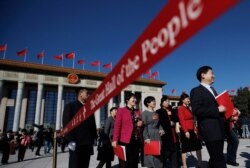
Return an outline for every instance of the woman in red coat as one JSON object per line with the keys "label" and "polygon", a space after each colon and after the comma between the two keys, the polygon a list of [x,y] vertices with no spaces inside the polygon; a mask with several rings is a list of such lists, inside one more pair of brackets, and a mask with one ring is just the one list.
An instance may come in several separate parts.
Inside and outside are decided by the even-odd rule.
{"label": "woman in red coat", "polygon": [[140,137],[140,133],[138,127],[142,127],[142,122],[140,118],[140,112],[137,110],[135,108],[137,101],[135,94],[131,93],[128,93],[125,98],[126,103],[126,107],[120,108],[118,108],[114,125],[113,138],[112,147],[116,147],[117,144],[125,146],[126,150],[126,155],[127,161],[119,160],[119,167],[126,168],[138,168],[139,154],[139,149],[141,141]]}
{"label": "woman in red coat", "polygon": [[183,94],[180,97],[180,105],[178,109],[178,115],[181,127],[181,134],[182,152],[182,156],[183,168],[187,168],[186,158],[186,154],[187,152],[196,151],[196,153],[198,161],[198,166],[196,167],[202,167],[202,163],[201,148],[202,150],[201,142],[198,138],[197,133],[197,128],[196,128],[193,115],[189,106],[190,102],[189,96],[185,93],[181,93]]}

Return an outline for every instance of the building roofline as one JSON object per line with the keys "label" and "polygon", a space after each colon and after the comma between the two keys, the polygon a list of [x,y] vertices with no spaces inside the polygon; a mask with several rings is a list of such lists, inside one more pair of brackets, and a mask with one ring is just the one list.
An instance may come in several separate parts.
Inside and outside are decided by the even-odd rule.
{"label": "building roofline", "polygon": [[[40,64],[28,62],[22,62],[13,60],[5,59],[0,59],[0,70],[9,70],[23,72],[49,74],[54,74],[67,77],[66,76],[70,73],[72,73],[92,79],[96,79],[103,80],[107,75],[107,73],[91,71],[87,70],[75,69],[66,67],[62,67],[44,64]],[[162,87],[168,83],[159,80],[142,78],[139,78],[132,83],[137,84],[145,84],[155,86],[160,86]]]}

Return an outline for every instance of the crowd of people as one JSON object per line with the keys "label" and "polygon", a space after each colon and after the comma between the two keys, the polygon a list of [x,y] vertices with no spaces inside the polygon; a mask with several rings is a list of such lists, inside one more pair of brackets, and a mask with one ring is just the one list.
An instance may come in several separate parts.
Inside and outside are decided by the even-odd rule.
{"label": "crowd of people", "polygon": [[[52,147],[53,149],[53,135],[54,131],[51,127],[47,128],[44,128],[43,125],[34,125],[37,129],[36,131],[24,129],[20,129],[20,131],[16,133],[11,130],[7,131],[6,133],[2,133],[0,137],[0,149],[2,153],[2,157],[1,162],[3,164],[8,164],[9,156],[12,155],[17,155],[17,162],[23,161],[25,157],[26,150],[29,149],[33,152],[34,150],[34,153],[35,157],[39,157],[43,155],[49,155],[51,152]],[[65,151],[66,141],[64,138],[58,138],[58,143],[61,147],[61,151],[63,152]],[[44,152],[42,155],[40,151],[43,146],[44,148]]]}
{"label": "crowd of people", "polygon": [[[189,95],[183,92],[180,96],[178,107],[171,107],[168,96],[163,96],[158,103],[154,96],[147,96],[143,101],[146,110],[141,111],[137,108],[137,96],[133,93],[129,93],[125,95],[125,107],[114,107],[110,109],[110,113],[102,128],[96,129],[95,117],[92,113],[84,122],[64,136],[57,140],[60,143],[63,153],[67,145],[69,152],[69,168],[88,168],[91,156],[94,154],[94,144],[97,144],[98,153],[96,158],[99,162],[96,168],[102,168],[105,164],[106,168],[111,168],[114,157],[114,148],[122,145],[125,149],[126,160],[119,158],[119,168],[138,168],[138,163],[145,167],[154,168],[164,168],[170,164],[172,168],[176,168],[180,167],[187,168],[187,153],[195,150],[197,158],[197,167],[201,168],[204,167],[202,160],[202,145],[205,145],[210,157],[209,162],[209,167],[214,168],[224,168],[228,164],[234,166],[239,166],[236,160],[239,138],[249,138],[249,118],[243,114],[242,115],[236,107],[231,117],[226,119],[224,114],[227,109],[223,105],[219,105],[214,98],[218,95],[212,85],[214,82],[214,74],[212,68],[208,66],[203,66],[198,69],[196,75],[200,85],[192,89]],[[9,131],[1,136],[1,149],[3,153],[2,162],[4,164],[8,163],[9,154],[13,154],[18,149],[17,161],[23,161],[26,149],[29,147],[33,150],[35,145],[37,148],[35,154],[38,158],[40,155],[40,149],[44,145],[44,154],[48,154],[53,146],[53,129],[49,128],[46,129],[42,126],[37,126],[38,131],[29,133],[23,128],[20,133],[13,136],[13,132]],[[89,92],[87,88],[82,87],[77,89],[77,99],[65,106],[63,114],[63,127],[65,127],[68,123],[88,100]],[[153,143],[157,141],[160,145],[158,154],[144,153],[144,147]],[[225,137],[227,142],[227,154],[225,159],[223,153]],[[161,108],[156,109],[157,103]]]}
{"label": "crowd of people", "polygon": [[[214,82],[214,74],[212,68],[208,66],[202,66],[197,71],[196,76],[200,83],[200,85],[192,89],[189,96],[187,93],[181,93],[179,107],[174,108],[169,104],[169,100],[167,96],[162,96],[160,103],[156,101],[155,97],[149,96],[143,100],[146,110],[142,112],[137,109],[137,99],[135,94],[131,93],[125,95],[125,107],[112,108],[110,112],[111,113],[105,124],[104,128],[99,129],[97,134],[95,130],[95,119],[93,114],[88,118],[78,127],[65,136],[69,143],[70,156],[69,157],[69,168],[85,168],[89,167],[90,158],[93,153],[93,147],[94,141],[98,136],[98,151],[97,160],[101,160],[96,168],[102,168],[105,163],[107,168],[111,168],[111,163],[114,158],[114,152],[112,148],[116,148],[119,146],[124,146],[126,158],[119,158],[119,168],[137,168],[139,161],[142,166],[153,168],[165,168],[168,161],[173,168],[181,167],[185,168],[188,167],[186,159],[187,157],[187,152],[196,151],[197,159],[197,167],[203,167],[201,150],[203,143],[206,147],[210,156],[209,163],[209,167],[214,168],[223,168],[228,164],[234,166],[240,166],[236,161],[237,150],[239,143],[238,134],[233,127],[242,122],[242,116],[237,108],[229,119],[225,118],[226,107],[217,103],[215,97],[218,95],[212,85]],[[63,115],[63,125],[66,125],[86,102],[89,94],[87,88],[79,88],[77,94],[78,96],[76,101],[66,105]],[[152,154],[144,153],[144,147],[154,141],[160,142],[160,154]],[[249,132],[247,128],[242,125],[242,138],[249,138]],[[227,140],[227,157],[224,159],[223,150],[225,137]],[[160,109],[156,109],[157,102],[160,106]]]}

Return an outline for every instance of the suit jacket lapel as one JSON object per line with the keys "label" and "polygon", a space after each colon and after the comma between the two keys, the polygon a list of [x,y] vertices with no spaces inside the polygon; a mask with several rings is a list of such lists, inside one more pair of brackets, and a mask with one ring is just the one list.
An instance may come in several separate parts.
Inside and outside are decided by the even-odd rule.
{"label": "suit jacket lapel", "polygon": [[217,102],[214,96],[207,88],[202,85],[200,85],[200,87],[203,91],[204,89],[204,93],[205,91],[207,96],[208,95],[211,99],[215,101],[217,105]]}

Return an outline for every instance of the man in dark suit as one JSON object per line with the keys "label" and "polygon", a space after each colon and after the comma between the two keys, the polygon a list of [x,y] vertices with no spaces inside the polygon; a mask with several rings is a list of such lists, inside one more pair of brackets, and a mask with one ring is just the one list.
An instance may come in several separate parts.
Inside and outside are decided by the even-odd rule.
{"label": "man in dark suit", "polygon": [[[82,123],[77,127],[64,136],[69,143],[68,145],[69,149],[69,168],[87,168],[89,167],[90,157],[94,152],[93,148],[94,140],[95,140],[97,136],[95,119],[94,114],[90,116]],[[88,90],[85,88],[80,87],[82,88],[77,89],[77,100],[72,102],[71,102],[65,106],[63,114],[63,127],[65,127],[68,123],[86,102],[89,95]]]}
{"label": "man in dark suit", "polygon": [[217,94],[215,90],[211,86],[214,82],[214,76],[212,68],[208,66],[203,66],[198,69],[196,76],[199,81],[200,81],[200,85],[192,89],[190,95],[192,111],[197,118],[198,124],[198,131],[201,137],[205,142],[210,157],[209,162],[209,166],[212,168],[226,168],[226,162],[223,154],[223,150],[225,131],[225,126],[224,128],[225,121],[224,114],[225,110],[226,110],[224,106],[219,106],[215,99],[215,97]]}

